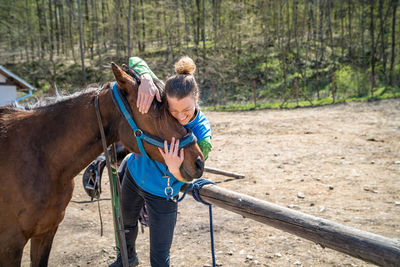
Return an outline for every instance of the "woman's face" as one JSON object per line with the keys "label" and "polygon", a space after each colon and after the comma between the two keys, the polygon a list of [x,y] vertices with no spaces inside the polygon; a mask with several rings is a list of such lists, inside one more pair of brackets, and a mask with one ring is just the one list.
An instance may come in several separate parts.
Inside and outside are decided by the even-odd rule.
{"label": "woman's face", "polygon": [[181,125],[185,125],[188,124],[194,115],[195,110],[198,98],[196,98],[191,95],[189,95],[181,99],[178,99],[174,97],[169,97],[167,94],[167,98],[170,114],[178,120]]}

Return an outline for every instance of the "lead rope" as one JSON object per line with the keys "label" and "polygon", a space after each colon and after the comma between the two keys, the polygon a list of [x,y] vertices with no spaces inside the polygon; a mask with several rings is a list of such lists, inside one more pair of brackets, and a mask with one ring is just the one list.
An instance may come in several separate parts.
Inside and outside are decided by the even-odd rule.
{"label": "lead rope", "polygon": [[[112,171],[110,157],[108,153],[107,145],[105,136],[104,129],[101,118],[99,107],[99,91],[97,91],[95,97],[95,109],[99,128],[101,136],[101,139],[106,160],[107,167],[109,176],[110,187],[112,202],[112,207],[114,223],[114,227],[116,228],[117,237],[121,255],[123,267],[129,267],[126,242],[125,238],[125,234],[122,216],[122,212],[119,199],[120,195],[120,187],[118,189],[119,183],[114,184],[113,182],[116,174]],[[116,192],[118,200],[117,207],[114,202],[115,196]],[[114,186],[117,186],[117,190],[118,191],[114,192]]]}
{"label": "lead rope", "polygon": [[[191,183],[188,184],[182,196],[178,199],[173,197],[173,189],[170,184],[170,177],[167,173],[168,167],[167,167],[162,178],[167,178],[167,185],[164,191],[169,200],[177,203],[182,201],[186,195],[189,190],[191,190],[193,198],[197,201],[209,207],[209,216],[210,228],[211,250],[212,255],[213,267],[217,266],[216,265],[215,254],[214,242],[213,227],[212,204],[206,202],[201,199],[199,191],[204,185],[211,184],[215,184],[215,183],[204,178],[200,178]],[[154,163],[157,169],[162,173],[161,169]]]}
{"label": "lead rope", "polygon": [[103,235],[103,224],[101,212],[100,205],[100,193],[97,199],[98,207],[99,217],[101,229],[100,233],[102,237]]}
{"label": "lead rope", "polygon": [[[214,182],[207,180],[203,178],[200,178],[195,181],[189,184],[188,185],[185,190],[182,196],[182,197],[177,200],[175,200],[175,202],[179,202],[183,200],[188,191],[191,190],[193,198],[197,201],[206,205],[209,207],[209,216],[210,228],[211,250],[213,266],[214,267],[216,266],[215,251],[214,245],[213,224],[212,208],[212,204],[205,202],[200,196],[200,190],[204,185],[211,184],[215,184]],[[171,197],[169,198],[174,201]]]}

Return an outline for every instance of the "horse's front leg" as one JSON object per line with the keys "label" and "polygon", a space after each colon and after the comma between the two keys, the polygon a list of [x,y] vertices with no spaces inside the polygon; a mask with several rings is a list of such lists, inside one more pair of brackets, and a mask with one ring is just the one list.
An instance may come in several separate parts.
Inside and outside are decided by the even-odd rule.
{"label": "horse's front leg", "polygon": [[27,241],[27,240],[22,233],[19,227],[11,227],[5,231],[0,227],[0,267],[7,266],[20,266],[24,247]]}
{"label": "horse's front leg", "polygon": [[40,235],[35,236],[31,238],[31,261],[32,267],[43,267],[47,266],[50,252],[54,236],[57,230],[58,226]]}

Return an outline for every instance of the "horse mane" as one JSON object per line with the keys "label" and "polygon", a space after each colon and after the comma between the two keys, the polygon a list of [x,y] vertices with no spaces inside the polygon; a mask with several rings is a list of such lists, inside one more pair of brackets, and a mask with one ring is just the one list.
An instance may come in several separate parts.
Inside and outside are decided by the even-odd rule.
{"label": "horse mane", "polygon": [[77,91],[71,94],[61,94],[56,91],[56,95],[55,96],[51,96],[39,98],[36,102],[32,103],[28,103],[27,105],[23,106],[17,106],[18,109],[27,110],[32,110],[45,109],[53,107],[59,103],[62,102],[70,100],[72,102],[80,96],[86,94],[90,94],[100,89],[99,88],[98,86],[90,86],[80,91]]}
{"label": "horse mane", "polygon": [[83,90],[75,92],[71,94],[62,95],[57,92],[55,96],[46,97],[38,98],[35,102],[26,104],[27,105],[21,105],[13,103],[12,104],[0,107],[0,135],[7,133],[7,128],[21,120],[38,112],[45,112],[53,109],[57,107],[61,103],[69,101],[68,105],[76,102],[80,96],[87,94],[91,94],[99,89],[95,87],[88,87]]}

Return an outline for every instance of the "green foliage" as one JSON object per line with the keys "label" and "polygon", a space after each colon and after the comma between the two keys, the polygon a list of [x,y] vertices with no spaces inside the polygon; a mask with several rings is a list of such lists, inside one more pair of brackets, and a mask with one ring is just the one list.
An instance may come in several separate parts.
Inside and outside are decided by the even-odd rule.
{"label": "green foliage", "polygon": [[[375,62],[375,79],[374,98],[396,96],[399,91],[388,89],[390,85],[397,89],[400,85],[399,38],[396,38],[394,55],[391,51],[392,37],[392,8],[397,1],[383,1],[383,10],[386,17],[382,30],[379,23],[380,14],[379,5],[369,1],[351,0],[343,4],[339,1],[281,1],[277,0],[223,1],[178,1],[174,0],[158,1],[102,1],[81,1],[83,53],[86,69],[86,84],[96,83],[100,85],[113,79],[111,69],[103,67],[113,61],[119,64],[128,62],[128,54],[143,57],[158,76],[164,80],[174,73],[173,65],[183,54],[192,57],[197,65],[196,78],[201,90],[201,101],[206,105],[213,105],[212,88],[215,88],[215,104],[226,109],[256,109],[266,107],[276,107],[286,100],[288,107],[309,105],[308,97],[317,105],[331,103],[334,97],[336,102],[352,99],[367,99],[371,93],[371,64]],[[35,86],[43,95],[54,94],[55,90],[72,92],[84,88],[79,45],[80,35],[77,1],[52,1],[16,0],[1,2],[0,7],[0,63]],[[257,106],[253,105],[254,83],[256,88]],[[371,22],[374,22],[374,37],[370,34]],[[396,25],[394,35],[399,37],[400,27]],[[390,70],[391,57],[395,58],[393,70]],[[130,51],[128,51],[128,29],[130,29]],[[131,14],[127,13],[132,2]],[[375,11],[370,13],[371,3]],[[131,19],[128,25],[128,15]]]}
{"label": "green foliage", "polygon": [[[377,90],[375,96],[373,97],[366,96],[342,98],[338,100],[333,101],[332,97],[327,97],[317,100],[313,101],[313,106],[319,106],[350,102],[355,101],[359,102],[362,101],[371,101],[383,99],[400,98],[400,88],[388,87],[382,87]],[[208,106],[202,107],[202,110],[207,111],[247,111],[267,109],[281,109],[281,102],[265,102],[267,103],[256,104],[258,105],[250,104],[236,104],[222,105],[218,105],[214,108],[213,106]],[[307,107],[311,106],[310,102],[306,101],[299,101],[297,104],[294,100],[286,104],[285,109]]]}
{"label": "green foliage", "polygon": [[350,95],[363,96],[368,94],[368,73],[359,71],[349,65],[343,65],[337,70],[336,70],[334,75],[336,84],[336,90],[338,97],[344,98],[350,96]]}

